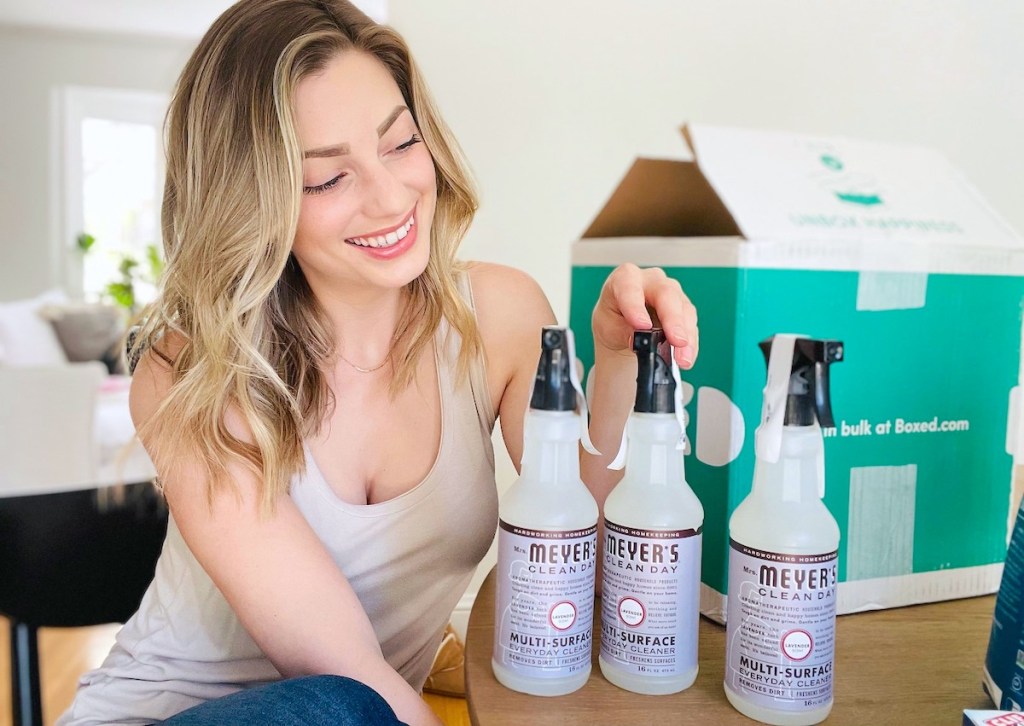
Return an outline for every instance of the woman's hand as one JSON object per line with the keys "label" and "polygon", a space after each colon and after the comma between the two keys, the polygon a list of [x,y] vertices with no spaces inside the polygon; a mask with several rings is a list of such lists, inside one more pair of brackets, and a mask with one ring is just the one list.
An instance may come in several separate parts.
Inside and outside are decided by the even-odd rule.
{"label": "woman's hand", "polygon": [[599,348],[609,352],[632,356],[631,342],[633,332],[638,329],[648,329],[656,325],[664,329],[668,341],[675,349],[675,357],[681,368],[690,369],[697,357],[698,340],[697,312],[677,281],[671,278],[660,268],[642,269],[630,263],[617,267],[605,281],[592,317],[595,356],[600,353]]}
{"label": "woman's hand", "polygon": [[[679,365],[687,370],[692,367],[698,352],[697,311],[676,280],[669,278],[661,268],[640,269],[635,264],[625,264],[615,269],[606,280],[592,315],[595,361],[588,384],[588,398],[590,402],[590,437],[601,454],[581,456],[581,475],[603,513],[606,497],[622,477],[622,471],[607,469],[619,448],[628,416],[635,399],[637,364],[632,348],[632,337],[635,330],[659,326],[664,330]],[[598,538],[600,554],[603,541],[603,520],[600,520]]]}

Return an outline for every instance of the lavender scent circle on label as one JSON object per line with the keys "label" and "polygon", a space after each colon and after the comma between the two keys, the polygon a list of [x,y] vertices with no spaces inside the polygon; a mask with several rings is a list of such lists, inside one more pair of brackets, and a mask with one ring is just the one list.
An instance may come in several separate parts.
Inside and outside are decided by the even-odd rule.
{"label": "lavender scent circle on label", "polygon": [[788,632],[783,635],[780,645],[783,652],[790,660],[799,661],[806,659],[810,655],[813,650],[813,640],[810,634],[803,630],[796,629]]}
{"label": "lavender scent circle on label", "polygon": [[622,622],[629,626],[636,626],[642,623],[646,619],[646,614],[643,604],[636,599],[629,597],[625,597],[620,600],[618,607],[618,614]]}
{"label": "lavender scent circle on label", "polygon": [[549,616],[550,623],[556,630],[566,630],[572,627],[576,620],[577,612],[575,605],[572,602],[564,601],[555,604],[551,609]]}

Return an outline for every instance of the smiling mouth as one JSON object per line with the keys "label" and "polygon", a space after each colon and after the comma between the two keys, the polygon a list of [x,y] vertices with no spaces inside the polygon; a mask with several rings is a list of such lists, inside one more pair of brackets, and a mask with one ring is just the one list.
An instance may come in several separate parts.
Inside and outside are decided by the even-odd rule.
{"label": "smiling mouth", "polygon": [[345,242],[351,244],[362,247],[383,248],[392,247],[407,236],[415,223],[414,214],[410,213],[409,218],[402,224],[390,231],[380,234],[345,239]]}

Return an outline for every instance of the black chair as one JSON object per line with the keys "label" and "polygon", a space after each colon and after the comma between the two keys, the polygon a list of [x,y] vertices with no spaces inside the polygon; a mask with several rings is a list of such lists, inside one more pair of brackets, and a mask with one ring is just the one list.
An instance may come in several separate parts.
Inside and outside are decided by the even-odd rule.
{"label": "black chair", "polygon": [[125,621],[135,612],[150,581],[166,534],[167,512],[161,495],[148,483],[29,496],[0,498],[0,613],[10,619],[13,726],[41,726],[42,722],[37,630],[41,627],[75,627]]}

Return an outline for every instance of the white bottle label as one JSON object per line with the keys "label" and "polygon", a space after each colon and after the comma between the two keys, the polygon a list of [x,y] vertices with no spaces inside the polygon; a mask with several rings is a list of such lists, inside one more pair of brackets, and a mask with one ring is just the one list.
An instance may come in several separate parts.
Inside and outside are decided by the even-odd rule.
{"label": "white bottle label", "polygon": [[730,540],[725,682],[733,691],[752,703],[767,708],[795,712],[811,710],[824,706],[832,699],[837,587],[837,551],[816,555],[790,555],[757,550]]}
{"label": "white bottle label", "polygon": [[499,521],[497,599],[494,657],[497,662],[522,676],[538,678],[560,678],[585,670],[591,661],[596,565],[596,525],[585,529],[569,531],[540,531],[523,528]]}
{"label": "white bottle label", "polygon": [[702,530],[649,530],[626,527],[605,520],[602,602],[601,656],[627,673],[655,676],[677,676],[692,670],[697,664],[697,648]]}

